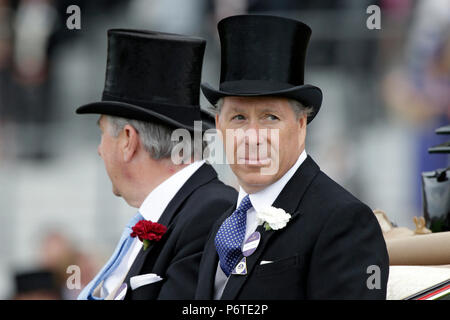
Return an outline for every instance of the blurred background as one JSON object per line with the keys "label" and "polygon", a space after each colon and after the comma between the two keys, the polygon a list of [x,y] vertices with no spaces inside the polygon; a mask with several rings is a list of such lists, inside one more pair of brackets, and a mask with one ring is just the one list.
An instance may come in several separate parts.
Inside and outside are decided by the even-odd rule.
{"label": "blurred background", "polygon": [[[216,24],[224,16],[246,13],[264,13],[300,19],[313,29],[306,61],[305,82],[319,86],[324,94],[322,110],[308,128],[306,151],[314,158],[325,172],[372,208],[384,210],[397,226],[413,227],[413,216],[422,216],[421,172],[449,166],[449,156],[444,154],[428,154],[427,148],[445,142],[445,136],[436,135],[433,130],[450,122],[450,1],[446,0],[116,0],[81,1],[69,0],[0,0],[0,299],[28,298],[35,292],[40,298],[74,299],[79,290],[69,290],[66,285],[68,265],[81,267],[81,288],[91,279],[111,254],[129,217],[136,212],[121,199],[115,197],[97,150],[100,139],[96,116],[78,116],[73,112],[80,105],[100,99],[103,88],[106,62],[107,28],[138,28],[200,36],[208,40],[203,71],[203,80],[217,87],[220,73],[220,52]],[[373,3],[381,8],[381,29],[369,30],[365,23],[370,16],[365,9]],[[81,8],[81,29],[69,30],[65,23],[71,14],[65,11],[73,3]],[[235,179],[227,166],[215,166],[226,183],[235,185]],[[208,107],[207,101],[202,97],[202,107]]]}

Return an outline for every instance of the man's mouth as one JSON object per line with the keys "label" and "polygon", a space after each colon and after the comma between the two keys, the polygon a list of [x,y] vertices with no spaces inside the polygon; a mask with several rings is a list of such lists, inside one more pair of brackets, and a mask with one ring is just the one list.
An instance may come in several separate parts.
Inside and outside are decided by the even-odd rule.
{"label": "man's mouth", "polygon": [[238,159],[238,164],[243,164],[257,166],[265,166],[270,165],[271,161],[271,159],[269,158],[254,158],[242,157]]}

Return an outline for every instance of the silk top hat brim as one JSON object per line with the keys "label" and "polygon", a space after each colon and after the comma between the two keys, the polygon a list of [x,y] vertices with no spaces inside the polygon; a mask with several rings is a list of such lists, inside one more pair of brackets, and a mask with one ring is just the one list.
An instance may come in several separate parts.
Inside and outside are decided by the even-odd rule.
{"label": "silk top hat brim", "polygon": [[219,99],[228,96],[251,97],[265,97],[270,96],[290,98],[299,101],[306,107],[310,107],[314,110],[308,117],[308,123],[314,118],[320,109],[322,102],[322,91],[316,86],[304,83],[304,71],[307,48],[312,31],[310,27],[299,21],[282,17],[266,15],[237,15],[222,19],[218,24],[218,30],[221,48],[221,67],[219,88],[215,89],[207,83],[201,85],[202,92],[211,104],[215,105]]}
{"label": "silk top hat brim", "polygon": [[[79,107],[76,111],[77,114],[98,114],[107,115],[148,122],[163,124],[175,128],[184,128],[190,131],[194,131],[195,127],[195,121],[201,121],[201,130],[204,131],[215,128],[215,121],[213,115],[205,111],[201,110],[195,115],[191,112],[184,117],[184,121],[180,122],[168,116],[166,109],[164,114],[152,110],[158,109],[158,106],[154,104],[151,109],[138,106],[129,103],[105,100],[103,101],[90,103]],[[175,111],[183,107],[175,106],[170,106],[174,113]],[[193,123],[191,125],[186,123]],[[167,108],[167,106],[162,107]]]}
{"label": "silk top hat brim", "polygon": [[161,123],[176,128],[195,129],[195,121],[202,121],[201,131],[214,127],[214,118],[200,108],[200,84],[204,53],[206,41],[200,38],[175,34],[141,30],[119,29],[110,29],[108,33],[108,44],[105,83],[101,101],[94,102],[81,106],[75,111],[79,114],[101,114],[121,117],[129,119]]}

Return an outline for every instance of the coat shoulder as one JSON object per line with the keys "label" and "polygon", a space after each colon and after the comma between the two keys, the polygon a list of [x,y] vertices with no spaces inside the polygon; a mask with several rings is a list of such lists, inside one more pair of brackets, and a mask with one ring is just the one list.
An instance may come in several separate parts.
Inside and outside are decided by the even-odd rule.
{"label": "coat shoulder", "polygon": [[238,195],[237,191],[234,188],[227,185],[217,179],[214,179],[209,182],[201,186],[192,192],[185,202],[182,209],[185,213],[185,219],[202,219],[204,218],[208,220],[213,219],[217,219],[228,209],[236,203]]}
{"label": "coat shoulder", "polygon": [[210,205],[214,204],[225,205],[228,207],[232,205],[237,201],[238,193],[234,188],[225,184],[221,180],[215,179],[208,183],[203,185],[194,191],[191,196],[189,200],[195,202],[200,201],[204,205]]}
{"label": "coat shoulder", "polygon": [[371,210],[368,205],[364,203],[350,192],[323,172],[321,170],[312,183],[308,191],[309,196],[313,197],[317,201],[325,205],[336,209],[345,208],[358,208],[362,209]]}
{"label": "coat shoulder", "polygon": [[378,229],[379,227],[377,220],[371,208],[327,175],[320,171],[308,189],[301,204],[302,209],[306,212],[307,219],[320,230],[331,221],[340,221],[343,223],[353,224],[356,220],[360,223],[368,223]]}

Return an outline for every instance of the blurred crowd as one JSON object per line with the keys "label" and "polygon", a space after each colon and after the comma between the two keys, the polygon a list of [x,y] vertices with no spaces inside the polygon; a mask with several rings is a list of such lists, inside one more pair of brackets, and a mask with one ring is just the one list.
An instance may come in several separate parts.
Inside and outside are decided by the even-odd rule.
{"label": "blurred crowd", "polygon": [[[39,161],[49,159],[52,151],[47,142],[50,134],[48,129],[51,122],[55,120],[55,105],[51,94],[52,84],[56,81],[53,70],[55,66],[54,54],[57,48],[64,45],[75,37],[80,36],[75,32],[71,32],[66,26],[67,8],[75,2],[64,0],[0,0],[0,124],[4,126],[11,122],[18,125],[15,131],[15,145],[10,144],[6,141],[7,146],[2,149],[15,148],[18,157]],[[78,5],[83,8],[83,14],[87,18],[99,12],[105,13],[123,1],[114,0],[112,1],[77,1]]]}
{"label": "blurred crowd", "polygon": [[[30,269],[17,270],[14,274],[14,291],[10,299],[23,300],[44,300],[48,299],[53,300],[71,300],[76,299],[82,288],[94,277],[101,266],[96,258],[88,254],[77,249],[71,241],[64,235],[56,231],[50,231],[45,233],[39,248],[39,255],[37,264],[34,268]],[[74,278],[78,276],[69,266],[75,266],[84,272],[79,273],[79,279]]]}
{"label": "blurred crowd", "polygon": [[[93,128],[93,120],[75,120],[74,110],[77,106],[99,97],[103,83],[106,49],[106,29],[114,27],[148,29],[202,36],[208,40],[202,79],[213,84],[219,71],[219,51],[216,23],[223,17],[243,13],[268,13],[299,19],[310,25],[313,31],[306,63],[306,79],[324,90],[324,102],[321,113],[311,130],[307,152],[316,155],[325,171],[373,208],[384,208],[392,221],[403,224],[422,211],[420,173],[450,166],[448,155],[428,155],[427,148],[445,141],[445,137],[433,134],[436,128],[450,123],[450,0],[246,0],[104,0],[98,1],[40,0],[0,0],[0,298],[29,299],[33,298],[74,299],[80,290],[67,288],[67,267],[73,264],[81,269],[81,288],[94,276],[114,245],[126,217],[110,194],[109,184],[103,171],[90,167],[96,157],[96,146],[99,134]],[[381,7],[381,30],[368,30],[366,26],[366,8],[373,3]],[[70,30],[66,27],[67,7],[74,4],[81,8],[81,30]],[[57,222],[72,230],[70,234],[45,228],[48,220]],[[227,168],[218,168],[219,176],[232,185],[234,180]],[[80,174],[94,179],[78,181]],[[25,233],[20,231],[23,222],[28,224]],[[32,248],[21,252],[25,242]],[[106,229],[100,236],[96,231],[99,227]],[[21,204],[33,200],[31,208]],[[75,198],[66,198],[66,191]],[[46,204],[46,192],[51,200]],[[203,98],[202,107],[208,106]],[[30,251],[37,253],[29,258]]]}

